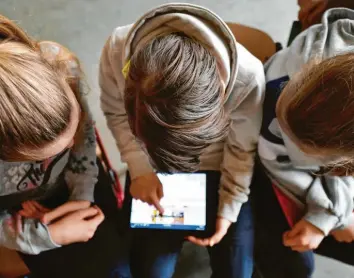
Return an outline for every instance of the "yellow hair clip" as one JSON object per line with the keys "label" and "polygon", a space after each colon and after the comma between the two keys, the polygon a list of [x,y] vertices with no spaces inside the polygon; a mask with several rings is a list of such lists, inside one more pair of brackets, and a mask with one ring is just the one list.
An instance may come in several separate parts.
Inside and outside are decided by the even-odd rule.
{"label": "yellow hair clip", "polygon": [[125,79],[127,78],[129,72],[130,66],[130,60],[128,60],[122,70],[122,73]]}

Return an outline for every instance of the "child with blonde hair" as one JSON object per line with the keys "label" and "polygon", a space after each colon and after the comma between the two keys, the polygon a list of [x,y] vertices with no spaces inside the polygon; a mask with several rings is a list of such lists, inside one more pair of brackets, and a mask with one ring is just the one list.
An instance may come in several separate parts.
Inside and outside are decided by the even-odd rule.
{"label": "child with blonde hair", "polygon": [[[34,277],[108,277],[108,272],[118,248],[115,227],[104,220],[104,214],[98,206],[93,206],[95,186],[98,181],[98,167],[96,161],[96,142],[93,124],[84,101],[81,70],[77,58],[68,50],[56,43],[34,41],[17,26],[7,18],[0,16],[0,174],[1,181],[0,192],[0,246],[18,251]],[[114,243],[107,241],[110,237],[115,237]]]}

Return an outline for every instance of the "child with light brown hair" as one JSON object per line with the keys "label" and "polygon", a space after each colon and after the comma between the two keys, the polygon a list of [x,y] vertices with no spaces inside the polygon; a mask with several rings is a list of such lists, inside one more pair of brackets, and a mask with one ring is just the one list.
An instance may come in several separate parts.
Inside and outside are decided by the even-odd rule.
{"label": "child with light brown hair", "polygon": [[354,152],[354,127],[353,123],[354,107],[354,51],[354,10],[344,9],[330,9],[324,14],[321,24],[314,25],[299,35],[288,48],[276,53],[265,66],[267,84],[262,127],[258,150],[260,161],[256,171],[253,189],[256,218],[256,244],[258,252],[257,261],[261,271],[265,277],[277,278],[283,277],[292,278],[311,277],[314,269],[313,249],[317,253],[354,265],[353,255],[354,225]]}
{"label": "child with light brown hair", "polygon": [[[187,237],[191,242],[208,248],[214,277],[251,278],[253,270],[253,221],[248,195],[253,171],[254,157],[260,129],[264,88],[264,76],[263,65],[237,41],[228,26],[218,15],[203,7],[186,3],[165,4],[149,11],[133,24],[116,28],[105,44],[101,58],[100,70],[101,106],[106,116],[108,125],[116,139],[123,161],[127,163],[132,182],[129,189],[133,197],[154,206],[163,214],[160,201],[163,196],[163,188],[155,171],[166,173],[208,171],[207,179],[211,180],[211,198],[216,202],[206,204],[212,212],[210,216],[214,232],[206,239]],[[134,277],[172,277],[179,252],[183,246],[184,236],[172,236],[168,233],[147,233],[134,237],[131,263]]]}
{"label": "child with light brown hair", "polygon": [[[118,248],[115,227],[104,220],[104,214],[98,206],[91,206],[91,202],[95,201],[94,194],[99,172],[96,160],[96,142],[93,124],[84,101],[81,70],[77,58],[68,50],[56,43],[34,41],[9,19],[0,15],[0,176],[1,180],[0,193],[0,246],[18,251],[34,277],[108,277],[109,267]],[[114,242],[106,240],[113,236]]]}

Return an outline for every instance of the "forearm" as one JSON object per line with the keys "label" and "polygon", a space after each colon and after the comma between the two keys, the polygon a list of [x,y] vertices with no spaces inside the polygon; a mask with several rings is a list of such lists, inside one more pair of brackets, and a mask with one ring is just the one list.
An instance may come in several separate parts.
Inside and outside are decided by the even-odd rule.
{"label": "forearm", "polygon": [[317,177],[308,191],[306,201],[308,210],[304,218],[322,231],[327,235],[332,230],[346,226],[354,208],[353,199],[353,186],[354,182],[352,177],[325,176],[321,179]]}
{"label": "forearm", "polygon": [[230,150],[225,158],[231,163],[228,163],[228,167],[223,166],[219,192],[219,203],[218,216],[228,219],[232,222],[236,222],[242,205],[243,203],[247,202],[250,191],[249,187],[251,182],[253,172],[254,160],[254,153],[237,150],[237,155],[233,154]]}
{"label": "forearm", "polygon": [[84,130],[82,139],[71,151],[65,174],[65,180],[70,192],[70,200],[86,200],[92,202],[94,201],[94,188],[97,182],[98,170],[96,152],[96,137],[93,122],[89,116],[88,117],[83,125]]}
{"label": "forearm", "polygon": [[38,254],[44,251],[56,248],[60,246],[53,242],[50,236],[47,226],[34,219],[23,218],[21,222],[21,227],[19,227],[18,223],[12,215],[5,212],[0,213],[0,245],[10,249],[16,250],[28,254]]}
{"label": "forearm", "polygon": [[142,149],[131,132],[128,122],[128,120],[117,115],[111,114],[106,114],[107,124],[113,135],[116,141],[118,148],[120,152],[122,162],[127,163],[132,179],[154,171],[154,170],[146,153]]}
{"label": "forearm", "polygon": [[[230,115],[231,121],[229,134],[225,141],[223,162],[221,169],[221,180],[219,194],[219,210],[218,215],[231,221],[236,223],[242,204],[248,200],[248,196],[250,192],[250,186],[253,173],[254,164],[254,160],[262,119],[262,111],[264,92],[264,77],[263,73],[250,78],[251,82],[243,88],[243,93],[245,97],[242,102],[231,111]],[[237,95],[239,92],[235,92]]]}

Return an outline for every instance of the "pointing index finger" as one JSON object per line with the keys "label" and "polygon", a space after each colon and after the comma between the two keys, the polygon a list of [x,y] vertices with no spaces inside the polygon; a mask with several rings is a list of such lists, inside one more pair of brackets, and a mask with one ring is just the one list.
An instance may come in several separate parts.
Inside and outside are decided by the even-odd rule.
{"label": "pointing index finger", "polygon": [[164,212],[164,208],[162,207],[158,198],[156,195],[154,195],[151,197],[151,201],[152,203],[155,207],[160,213],[161,214],[165,213]]}

